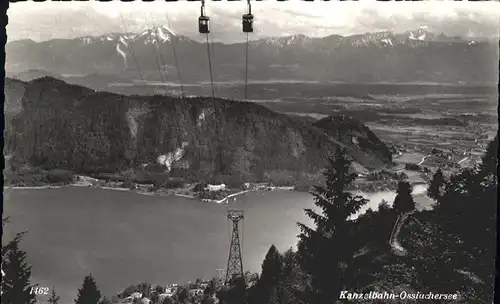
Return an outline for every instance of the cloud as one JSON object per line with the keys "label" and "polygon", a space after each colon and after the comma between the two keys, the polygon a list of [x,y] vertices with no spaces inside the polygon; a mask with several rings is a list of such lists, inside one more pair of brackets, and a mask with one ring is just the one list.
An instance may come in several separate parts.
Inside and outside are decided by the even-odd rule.
{"label": "cloud", "polygon": [[[356,2],[324,1],[305,2],[298,0],[290,0],[285,2],[269,1],[252,2],[252,12],[255,16],[255,32],[253,38],[291,34],[303,34],[311,36],[325,36],[333,34],[347,35],[386,30],[400,32],[426,25],[432,31],[444,33],[448,35],[498,36],[500,17],[500,2],[475,2],[438,1],[406,2],[378,2],[370,0],[364,0]],[[160,1],[145,3],[132,2],[126,3],[113,1],[105,3],[93,2],[80,2],[62,3],[58,2],[26,3],[13,3],[8,11],[10,23],[7,28],[10,41],[29,38],[37,41],[55,38],[73,38],[86,35],[100,35],[112,32],[132,31],[136,32],[152,26],[151,15],[156,25],[167,24],[167,15],[173,31],[194,39],[201,38],[197,31],[197,20],[200,9],[200,2],[168,2]],[[226,42],[242,41],[245,37],[241,31],[241,15],[247,12],[246,1],[207,2],[206,10],[211,19],[211,25],[214,39]],[[125,26],[121,23],[120,14],[125,21]]]}

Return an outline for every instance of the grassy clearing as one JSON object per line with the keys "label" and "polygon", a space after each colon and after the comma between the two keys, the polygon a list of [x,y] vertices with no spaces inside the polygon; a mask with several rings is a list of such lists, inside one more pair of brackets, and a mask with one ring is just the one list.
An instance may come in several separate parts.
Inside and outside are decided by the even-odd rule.
{"label": "grassy clearing", "polygon": [[394,162],[397,164],[402,164],[409,163],[416,164],[420,163],[425,156],[425,155],[421,153],[416,152],[414,153],[406,153],[401,155],[394,158]]}

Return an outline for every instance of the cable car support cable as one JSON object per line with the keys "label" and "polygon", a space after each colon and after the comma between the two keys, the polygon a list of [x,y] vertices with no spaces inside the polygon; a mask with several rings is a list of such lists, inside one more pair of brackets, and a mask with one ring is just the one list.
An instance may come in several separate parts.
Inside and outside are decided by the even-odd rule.
{"label": "cable car support cable", "polygon": [[[250,0],[247,0],[248,12],[242,16],[242,31],[246,34],[245,53],[245,77],[244,96],[244,100],[247,101],[248,99],[248,72],[249,50],[249,33],[253,33],[253,16],[251,12],[251,5]],[[245,167],[246,170],[247,160],[247,154],[248,146],[247,148],[248,140],[247,142],[248,127],[248,123],[245,119],[244,124],[244,136],[243,155]]]}
{"label": "cable car support cable", "polygon": [[[209,33],[210,33],[209,24],[209,17],[205,15],[205,0],[202,0],[201,9],[199,20],[199,32],[206,35],[206,41],[208,60],[210,77],[211,87],[212,97],[212,101],[214,104],[215,93],[213,81],[213,79],[212,62],[210,50]],[[215,109],[215,103],[214,105],[214,111]]]}
{"label": "cable car support cable", "polygon": [[[211,85],[212,101],[214,104],[215,94],[213,77],[212,65],[210,48],[209,39],[209,33],[206,33],[206,41],[207,51],[209,66],[210,79]],[[215,104],[214,105],[215,107]]]}
{"label": "cable car support cable", "polygon": [[[141,71],[139,63],[132,46],[132,44],[130,44],[130,50],[135,63],[138,71],[140,75],[141,80],[144,81],[144,77],[142,71]],[[119,13],[120,18],[124,29],[127,34],[128,32],[128,31],[122,15],[123,14]]]}
{"label": "cable car support cable", "polygon": [[244,99],[247,100],[248,98],[248,60],[249,42],[249,36],[247,32],[246,35],[246,42],[245,61],[245,82]]}
{"label": "cable car support cable", "polygon": [[[172,38],[172,42],[173,54],[175,63],[178,77],[180,85],[181,94],[181,98],[185,98],[183,84],[181,73],[181,71],[179,67],[179,63],[177,55],[176,48],[177,37],[174,33],[170,33],[174,36]],[[167,25],[170,30],[170,23],[169,18],[167,13],[166,15]]]}
{"label": "cable car support cable", "polygon": [[243,31],[246,35],[246,40],[245,47],[246,45],[245,54],[245,80],[244,95],[244,99],[247,100],[248,98],[248,70],[249,38],[249,33],[253,33],[253,16],[251,12],[251,7],[250,0],[247,0],[248,9],[248,13],[242,16],[242,29]]}
{"label": "cable car support cable", "polygon": [[[155,61],[160,77],[160,82],[162,79],[165,80],[164,76],[161,70],[160,64],[158,59],[157,50],[154,42],[152,33],[154,28],[154,26],[153,25],[153,29],[149,31],[148,29],[149,35],[149,37],[151,41],[152,48]],[[156,41],[156,38],[155,39]]]}
{"label": "cable car support cable", "polygon": [[[168,80],[167,76],[167,72],[165,62],[162,51],[160,42],[157,36],[155,39],[157,46],[157,51],[159,54],[159,58],[161,66],[162,68],[163,66],[163,79],[166,85]],[[152,17],[150,16],[152,22],[153,28],[154,30],[156,27],[155,23]]]}
{"label": "cable car support cable", "polygon": [[[215,94],[213,77],[212,62],[210,47],[209,35],[210,31],[209,26],[209,22],[210,18],[205,15],[205,0],[202,0],[200,16],[198,20],[199,33],[206,35],[206,41],[208,60],[210,77],[211,89],[212,97],[211,97],[214,114],[214,118],[216,115]],[[217,146],[219,162],[220,168],[222,168],[222,160],[221,145],[222,141],[220,140],[219,131],[219,127],[216,118],[215,120],[216,124],[215,131],[215,136],[219,143]]]}

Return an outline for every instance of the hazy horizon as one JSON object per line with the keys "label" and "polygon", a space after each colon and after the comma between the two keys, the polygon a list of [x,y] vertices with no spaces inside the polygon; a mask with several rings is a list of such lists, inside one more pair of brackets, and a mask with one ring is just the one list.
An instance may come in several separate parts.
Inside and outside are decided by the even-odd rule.
{"label": "hazy horizon", "polygon": [[[368,0],[353,2],[307,2],[296,0],[282,2],[268,1],[252,2],[252,12],[255,17],[255,31],[249,38],[253,40],[294,35],[305,35],[311,37],[323,37],[335,34],[345,36],[374,32],[389,31],[400,33],[426,26],[429,31],[450,36],[493,38],[499,36],[500,10],[500,2],[460,2],[450,1],[390,2],[384,3]],[[139,32],[154,25],[158,26],[165,25],[175,33],[196,40],[201,36],[197,31],[197,23],[201,2],[172,2],[132,3],[112,2],[108,3],[88,2],[54,3],[50,2],[36,3],[11,3],[8,11],[9,19],[7,30],[9,42],[24,39],[30,39],[38,42],[53,39],[70,39],[85,36],[99,36],[112,33]],[[216,2],[206,1],[206,13],[211,19],[211,35],[213,40],[229,44],[242,41],[245,35],[241,31],[241,15],[246,13],[246,2]]]}

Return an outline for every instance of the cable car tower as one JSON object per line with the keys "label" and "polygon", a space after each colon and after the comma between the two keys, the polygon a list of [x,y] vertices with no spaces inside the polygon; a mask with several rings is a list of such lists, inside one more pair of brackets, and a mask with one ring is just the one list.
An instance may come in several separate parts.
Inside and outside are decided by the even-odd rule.
{"label": "cable car tower", "polygon": [[[244,214],[244,210],[234,210],[228,209],[228,218],[232,223],[232,232],[228,262],[226,273],[225,286],[234,278],[239,277],[244,278],[243,266],[241,248],[239,230],[239,223],[241,220],[243,225]],[[247,0],[248,8],[248,13],[242,16],[242,29],[246,36],[245,69],[245,101],[247,98],[247,90],[248,68],[248,33],[253,33],[253,16],[251,13],[251,9],[250,0]],[[246,145],[247,129],[247,123],[244,121],[244,134],[245,140],[244,145]],[[246,156],[244,153],[244,161],[246,164]],[[237,196],[233,197],[236,202]],[[228,199],[227,204],[230,203]]]}
{"label": "cable car tower", "polygon": [[239,226],[239,222],[244,219],[244,210],[228,210],[228,219],[232,221],[232,234],[229,255],[226,273],[225,284],[228,284],[233,278],[238,277],[243,277],[243,268],[241,248],[240,243]]}
{"label": "cable car tower", "polygon": [[[243,265],[239,231],[239,222],[244,220],[244,210],[234,210],[228,209],[228,218],[232,223],[232,233],[225,282],[226,286],[233,278],[240,277],[244,279]],[[248,60],[248,33],[253,33],[253,16],[251,13],[251,9],[250,0],[247,0],[248,8],[248,13],[242,16],[242,29],[246,36],[245,69],[245,101],[247,98]],[[244,129],[245,144],[246,146],[247,126],[245,122]],[[234,200],[238,199],[234,196]],[[230,204],[229,200],[226,204]],[[245,160],[246,163],[246,156],[244,156]]]}

